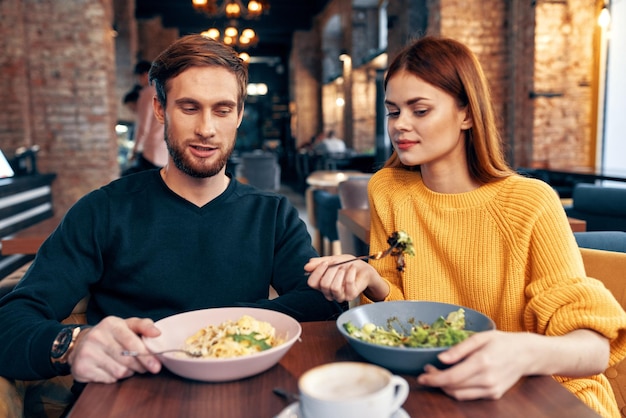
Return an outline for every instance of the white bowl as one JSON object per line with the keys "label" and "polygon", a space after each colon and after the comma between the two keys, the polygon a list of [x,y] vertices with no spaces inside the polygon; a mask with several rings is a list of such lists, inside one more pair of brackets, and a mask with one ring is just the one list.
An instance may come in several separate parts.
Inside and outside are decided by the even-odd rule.
{"label": "white bowl", "polygon": [[236,321],[246,314],[257,320],[269,322],[276,329],[276,337],[282,339],[283,343],[275,347],[256,353],[244,356],[232,358],[185,358],[176,353],[168,353],[159,355],[162,364],[173,373],[183,377],[201,381],[214,382],[230,381],[247,377],[260,373],[274,366],[300,337],[302,329],[300,324],[293,318],[280,312],[259,308],[238,307],[216,308],[192,311],[181,313],[159,320],[155,324],[161,331],[161,336],[154,338],[144,338],[144,342],[150,351],[157,352],[164,350],[181,348],[187,338],[208,325],[218,325],[229,320]]}
{"label": "white bowl", "polygon": [[445,317],[451,312],[463,308],[465,312],[466,329],[478,332],[496,329],[494,321],[482,313],[466,307],[452,304],[424,301],[389,301],[366,304],[350,309],[339,316],[336,322],[338,329],[357,353],[370,362],[386,368],[395,373],[406,374],[420,374],[426,364],[432,364],[441,368],[445,366],[436,359],[438,355],[450,347],[420,348],[394,347],[379,345],[361,340],[350,335],[344,328],[345,322],[350,322],[359,328],[369,322],[379,326],[387,327],[387,321],[394,316],[407,329],[411,328],[411,322],[420,321],[430,324],[441,316]]}

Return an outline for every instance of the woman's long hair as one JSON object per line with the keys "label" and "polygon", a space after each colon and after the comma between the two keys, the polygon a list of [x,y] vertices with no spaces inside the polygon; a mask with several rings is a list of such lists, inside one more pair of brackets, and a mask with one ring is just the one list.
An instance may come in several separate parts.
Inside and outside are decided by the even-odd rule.
{"label": "woman's long hair", "polygon": [[[464,44],[451,39],[428,36],[417,40],[402,50],[390,64],[384,79],[384,89],[386,90],[389,79],[399,72],[403,70],[444,91],[455,98],[460,108],[467,106],[468,112],[473,122],[472,127],[465,132],[466,156],[471,177],[484,184],[511,175],[513,172],[506,162],[503,153],[501,139],[498,133],[488,85],[480,64],[474,54]],[[384,167],[401,167],[411,170],[419,170],[419,166],[411,167],[402,164],[395,151],[386,163]]]}

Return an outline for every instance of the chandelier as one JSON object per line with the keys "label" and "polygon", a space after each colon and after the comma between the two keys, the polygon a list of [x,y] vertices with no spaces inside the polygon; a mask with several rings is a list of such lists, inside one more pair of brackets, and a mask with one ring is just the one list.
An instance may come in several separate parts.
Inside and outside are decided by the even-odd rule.
{"label": "chandelier", "polygon": [[218,28],[214,27],[202,32],[201,35],[207,38],[210,38],[221,42],[231,47],[243,49],[256,45],[258,42],[258,37],[255,31],[250,28],[246,28],[240,31],[237,26],[237,22],[232,19],[222,33]]}
{"label": "chandelier", "polygon": [[223,31],[216,27],[212,27],[201,33],[204,37],[214,39],[232,47],[240,49],[244,49],[256,45],[259,39],[255,31],[250,28],[239,29],[237,19],[241,18],[246,19],[257,19],[263,14],[269,12],[269,4],[267,0],[249,0],[246,8],[241,0],[221,0],[200,0],[192,0],[192,4],[195,10],[203,13],[212,18],[226,17],[229,21]]}
{"label": "chandelier", "polygon": [[195,10],[202,12],[211,17],[225,16],[229,19],[237,19],[241,18],[248,19],[254,19],[269,11],[269,5],[267,0],[250,0],[245,8],[241,0],[223,0],[221,4],[218,4],[220,0],[192,0],[192,4]]}

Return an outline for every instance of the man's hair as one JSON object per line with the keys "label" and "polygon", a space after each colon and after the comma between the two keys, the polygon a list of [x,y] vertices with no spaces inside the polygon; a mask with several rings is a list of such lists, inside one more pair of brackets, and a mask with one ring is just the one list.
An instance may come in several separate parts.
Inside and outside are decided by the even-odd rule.
{"label": "man's hair", "polygon": [[135,66],[134,70],[134,74],[139,75],[149,72],[151,68],[152,64],[151,62],[144,60],[140,60]]}
{"label": "man's hair", "polygon": [[239,88],[237,105],[240,112],[243,107],[247,95],[248,69],[245,63],[232,48],[212,39],[197,35],[187,35],[177,40],[160,54],[153,62],[149,75],[150,83],[154,83],[160,104],[165,108],[167,101],[167,91],[169,79],[174,78],[187,69],[194,67],[219,67],[224,68],[233,74],[237,78]]}
{"label": "man's hair", "polygon": [[[468,115],[472,118],[472,127],[466,131],[466,156],[470,172],[473,178],[483,183],[510,175],[512,171],[506,162],[503,154],[501,139],[496,126],[494,113],[488,84],[479,61],[467,46],[453,39],[428,36],[417,40],[403,49],[389,66],[384,79],[384,89],[386,90],[389,80],[400,71],[404,71],[417,77],[450,95],[455,99],[459,108],[467,108]],[[419,170],[419,167],[406,167],[400,161],[395,151],[385,166],[402,167]]]}

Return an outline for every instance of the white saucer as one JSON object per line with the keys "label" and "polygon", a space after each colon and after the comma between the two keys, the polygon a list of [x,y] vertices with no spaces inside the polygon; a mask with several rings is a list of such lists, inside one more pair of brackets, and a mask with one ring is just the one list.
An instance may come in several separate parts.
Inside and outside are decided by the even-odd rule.
{"label": "white saucer", "polygon": [[[280,412],[275,418],[302,418],[300,411],[299,404],[300,403],[296,402],[291,404]],[[409,414],[402,408],[401,408],[393,414],[391,418],[410,418]]]}

